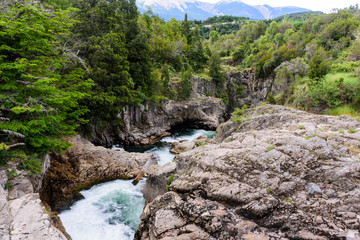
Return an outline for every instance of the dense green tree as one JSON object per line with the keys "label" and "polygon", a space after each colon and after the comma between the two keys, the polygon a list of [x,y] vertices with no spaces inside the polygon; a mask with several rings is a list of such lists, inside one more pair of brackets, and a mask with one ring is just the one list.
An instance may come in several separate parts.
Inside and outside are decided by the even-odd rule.
{"label": "dense green tree", "polygon": [[15,3],[6,13],[2,13],[0,17],[0,105],[2,116],[0,123],[0,129],[9,133],[17,133],[24,136],[24,141],[27,146],[41,152],[47,152],[51,150],[57,150],[66,149],[69,145],[62,137],[68,135],[75,134],[75,130],[80,124],[86,122],[81,116],[88,110],[79,105],[78,101],[86,96],[85,92],[91,87],[91,81],[83,78],[84,74],[83,70],[76,68],[64,75],[60,74],[66,60],[62,53],[59,36],[63,36],[69,34],[68,28],[72,25],[68,12],[64,11],[49,12],[44,10],[35,2],[23,1],[23,3]]}
{"label": "dense green tree", "polygon": [[309,70],[308,74],[310,78],[310,79],[314,80],[311,82],[318,82],[328,73],[330,69],[328,61],[327,61],[325,52],[323,48],[318,48],[314,53],[309,63]]}
{"label": "dense green tree", "polygon": [[209,75],[211,76],[218,86],[221,86],[223,83],[225,79],[225,76],[223,71],[221,67],[221,59],[219,55],[220,54],[215,51],[214,51],[210,59],[210,68]]}
{"label": "dense green tree", "polygon": [[269,35],[270,39],[273,39],[278,32],[279,34],[279,27],[277,22],[276,21],[272,21],[269,28],[267,28],[266,33]]}
{"label": "dense green tree", "polygon": [[162,69],[161,77],[163,88],[163,93],[164,95],[169,97],[170,95],[171,90],[170,85],[170,75],[169,68],[167,64],[165,64]]}
{"label": "dense green tree", "polygon": [[186,37],[187,41],[187,44],[190,45],[191,45],[192,41],[192,37],[191,28],[190,22],[188,21],[188,17],[186,12],[185,16],[184,21],[183,20],[181,24],[182,30],[182,34]]}
{"label": "dense green tree", "polygon": [[213,44],[215,42],[219,39],[219,35],[218,32],[214,31],[211,31],[209,35],[210,39],[210,40]]}
{"label": "dense green tree", "polygon": [[196,26],[192,33],[192,38],[191,43],[188,50],[186,54],[189,60],[191,65],[194,69],[195,70],[202,69],[205,65],[208,59],[205,54],[205,52],[199,30],[198,26]]}
{"label": "dense green tree", "polygon": [[184,68],[183,68],[181,72],[181,81],[179,95],[180,99],[186,99],[190,98],[191,94],[191,82],[192,70],[190,66],[186,71]]}

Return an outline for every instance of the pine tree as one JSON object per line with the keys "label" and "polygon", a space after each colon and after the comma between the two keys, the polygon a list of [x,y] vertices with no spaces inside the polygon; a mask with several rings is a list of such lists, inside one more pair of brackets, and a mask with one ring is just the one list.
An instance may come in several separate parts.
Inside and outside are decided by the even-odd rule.
{"label": "pine tree", "polygon": [[221,86],[225,78],[225,76],[221,68],[221,59],[218,53],[219,52],[214,51],[210,59],[210,69],[209,74],[213,79],[216,82],[217,86]]}
{"label": "pine tree", "polygon": [[34,2],[25,1],[21,4],[15,4],[5,13],[0,16],[0,27],[1,31],[0,46],[0,105],[2,116],[0,123],[0,129],[4,132],[23,137],[27,146],[42,152],[47,152],[51,150],[59,150],[67,148],[69,144],[63,140],[62,136],[74,134],[79,124],[86,122],[81,116],[88,110],[79,105],[78,101],[86,96],[86,92],[91,86],[91,81],[83,79],[84,73],[83,69],[74,69],[63,75],[59,73],[67,59],[61,54],[60,37],[69,34],[68,28],[73,24],[67,11],[49,12],[44,10]]}

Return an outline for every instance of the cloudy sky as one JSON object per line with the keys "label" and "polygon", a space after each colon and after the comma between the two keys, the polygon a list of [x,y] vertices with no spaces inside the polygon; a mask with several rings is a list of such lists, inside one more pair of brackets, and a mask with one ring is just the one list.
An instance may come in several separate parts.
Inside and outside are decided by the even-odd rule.
{"label": "cloudy sky", "polygon": [[[273,7],[282,6],[294,6],[306,8],[313,10],[319,10],[328,13],[333,9],[336,8],[343,8],[347,7],[351,5],[359,4],[360,6],[360,0],[244,0],[242,1],[250,5],[267,4]],[[220,1],[218,0],[201,0],[204,1],[214,3]]]}

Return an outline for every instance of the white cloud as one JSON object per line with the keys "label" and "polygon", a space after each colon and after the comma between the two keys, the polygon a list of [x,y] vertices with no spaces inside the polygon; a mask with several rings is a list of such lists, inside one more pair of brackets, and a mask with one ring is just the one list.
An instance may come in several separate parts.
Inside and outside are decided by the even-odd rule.
{"label": "white cloud", "polygon": [[[325,0],[327,1],[321,0],[286,0],[243,0],[246,4],[253,5],[267,4],[273,7],[282,6],[293,6],[307,8],[316,11],[322,11],[328,13],[333,9],[336,8],[343,8],[348,7],[351,5],[360,4],[359,0]],[[214,3],[220,1],[218,0],[202,0],[202,1]]]}

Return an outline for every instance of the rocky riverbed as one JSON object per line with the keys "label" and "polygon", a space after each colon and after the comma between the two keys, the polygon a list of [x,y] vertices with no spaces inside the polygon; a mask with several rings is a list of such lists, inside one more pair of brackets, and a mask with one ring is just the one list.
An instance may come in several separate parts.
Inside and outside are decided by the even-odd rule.
{"label": "rocky riverbed", "polygon": [[[143,194],[148,202],[141,217],[142,221],[136,234],[136,239],[310,239],[324,240],[329,239],[360,239],[359,229],[360,219],[360,123],[346,116],[337,117],[316,115],[285,107],[266,105],[245,111],[236,124],[231,120],[218,127],[213,143],[204,141],[196,143],[183,142],[175,146],[175,151],[180,153],[176,158],[174,163],[170,163],[150,174]],[[166,184],[170,185],[166,191]]]}
{"label": "rocky riverbed", "polygon": [[143,153],[131,153],[124,151],[120,151],[110,150],[99,146],[95,146],[85,139],[79,136],[75,136],[68,140],[74,145],[62,155],[51,155],[49,167],[45,173],[44,179],[42,183],[41,192],[41,199],[49,204],[53,209],[58,210],[66,209],[74,200],[81,198],[79,191],[90,187],[98,183],[118,179],[131,179],[136,177],[147,161],[153,158],[153,154]]}
{"label": "rocky riverbed", "polygon": [[[351,240],[360,239],[359,229],[360,223],[360,123],[347,116],[334,117],[317,115],[281,106],[262,105],[253,109],[245,110],[242,115],[219,126],[214,139],[200,138],[192,142],[183,141],[174,145],[171,152],[178,154],[174,162],[150,168],[148,180],[144,188],[144,196],[147,203],[141,216],[141,222],[136,234],[135,239],[322,239],[342,239]],[[112,151],[102,147],[97,147],[77,135],[69,140],[75,145],[64,154],[51,156],[45,161],[43,179],[30,178],[25,171],[16,171],[17,177],[10,181],[13,187],[10,192],[5,189],[7,179],[5,170],[0,171],[0,239],[66,239],[66,233],[56,215],[51,212],[47,204],[53,209],[61,209],[67,206],[78,197],[78,191],[99,182],[120,178],[127,179],[135,177],[147,160],[152,158],[151,154],[130,153],[123,151]],[[39,198],[40,190],[42,202]]]}

